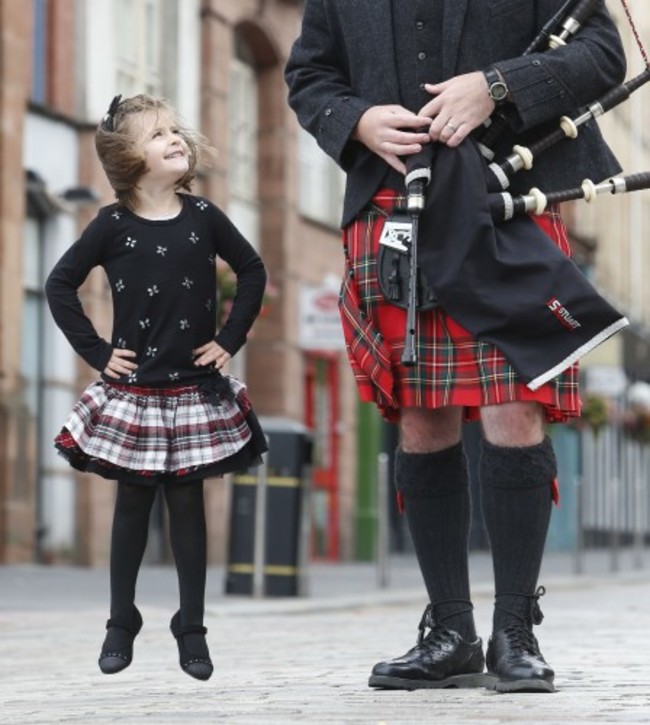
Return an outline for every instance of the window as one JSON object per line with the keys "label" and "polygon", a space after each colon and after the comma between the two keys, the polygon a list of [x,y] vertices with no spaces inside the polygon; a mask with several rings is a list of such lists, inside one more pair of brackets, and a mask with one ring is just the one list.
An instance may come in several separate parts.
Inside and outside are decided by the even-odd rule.
{"label": "window", "polygon": [[[229,217],[238,229],[255,248],[260,249],[260,223],[258,180],[258,100],[257,75],[250,50],[243,40],[237,36],[234,55],[231,59],[230,70],[230,85],[228,103],[230,147],[229,180],[230,196],[228,210]],[[233,360],[231,370],[235,377],[245,378],[246,351],[242,349]]]}
{"label": "window", "polygon": [[40,409],[41,364],[42,354],[42,317],[44,304],[41,263],[42,257],[42,225],[39,220],[33,217],[27,217],[25,221],[23,245],[23,280],[24,300],[22,326],[21,371],[24,388],[25,402],[31,415],[37,419]]}
{"label": "window", "polygon": [[258,124],[257,77],[256,70],[246,57],[246,47],[240,42],[237,54],[231,61],[231,70],[229,104],[230,158],[229,170],[230,196],[229,213],[235,224],[256,248],[259,242],[258,173]]}
{"label": "window", "polygon": [[118,0],[115,4],[117,81],[117,86],[123,95],[128,96],[143,92],[159,96],[162,92],[161,60],[163,0]]}
{"label": "window", "polygon": [[329,226],[339,227],[345,183],[345,175],[332,159],[323,152],[309,133],[301,129],[299,137],[299,211],[306,217]]}

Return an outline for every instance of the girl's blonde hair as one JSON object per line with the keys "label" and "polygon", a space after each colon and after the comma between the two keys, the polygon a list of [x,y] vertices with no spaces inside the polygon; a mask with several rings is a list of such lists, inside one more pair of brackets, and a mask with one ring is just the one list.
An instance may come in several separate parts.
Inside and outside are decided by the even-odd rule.
{"label": "girl's blonde hair", "polygon": [[137,140],[128,124],[134,115],[150,111],[169,114],[174,120],[180,136],[186,142],[189,152],[189,164],[187,173],[177,181],[176,188],[190,191],[192,182],[196,174],[195,170],[200,156],[212,149],[204,137],[183,124],[176,111],[167,100],[144,94],[139,94],[124,100],[114,99],[111,108],[98,127],[95,136],[95,143],[98,156],[119,203],[132,209],[135,205],[139,179],[147,172],[146,159],[137,145]]}

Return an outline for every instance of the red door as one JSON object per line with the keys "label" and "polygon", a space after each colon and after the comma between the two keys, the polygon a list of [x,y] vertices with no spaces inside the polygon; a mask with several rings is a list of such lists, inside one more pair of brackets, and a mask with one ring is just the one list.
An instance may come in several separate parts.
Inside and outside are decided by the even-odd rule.
{"label": "red door", "polygon": [[305,400],[305,422],[313,437],[312,477],[313,485],[311,500],[312,506],[312,556],[317,559],[337,560],[339,555],[338,506],[338,446],[337,423],[339,417],[338,400],[338,371],[336,353],[306,353]]}

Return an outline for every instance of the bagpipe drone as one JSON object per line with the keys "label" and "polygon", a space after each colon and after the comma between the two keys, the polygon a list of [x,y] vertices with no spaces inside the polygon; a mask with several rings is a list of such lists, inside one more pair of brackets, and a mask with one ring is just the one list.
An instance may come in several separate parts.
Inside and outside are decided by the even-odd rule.
{"label": "bagpipe drone", "polygon": [[[535,390],[577,362],[583,355],[628,325],[629,321],[597,292],[572,260],[561,251],[529,216],[543,213],[549,205],[576,199],[594,200],[600,193],[618,194],[650,188],[650,172],[617,177],[596,183],[586,179],[579,188],[545,192],[536,189],[519,196],[507,193],[511,177],[522,169],[530,168],[537,156],[560,142],[576,137],[582,125],[621,104],[636,90],[650,80],[650,65],[625,0],[621,0],[646,66],[643,72],[589,105],[574,118],[561,118],[558,129],[526,148],[515,146],[508,158],[497,162],[486,144],[494,144],[507,125],[499,111],[477,140],[465,142],[453,150],[442,144],[429,145],[408,159],[404,216],[404,224],[391,227],[388,221],[379,244],[378,271],[380,287],[388,301],[407,310],[403,365],[417,364],[417,312],[439,305],[477,339],[496,345],[530,389]],[[569,0],[541,31],[525,53],[536,51],[545,43],[549,50],[572,40],[602,0]]]}

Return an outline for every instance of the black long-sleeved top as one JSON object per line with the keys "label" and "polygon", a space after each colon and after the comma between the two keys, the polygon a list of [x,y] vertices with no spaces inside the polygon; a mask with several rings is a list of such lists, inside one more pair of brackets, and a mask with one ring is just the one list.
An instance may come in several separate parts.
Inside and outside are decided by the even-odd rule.
{"label": "black long-sleeved top", "polygon": [[[133,374],[120,378],[119,383],[153,386],[198,383],[212,371],[196,367],[192,350],[213,339],[233,356],[241,347],[261,307],[266,281],[266,273],[261,258],[220,209],[204,198],[183,194],[180,214],[169,220],[149,220],[138,216],[118,204],[103,207],[77,240],[58,261],[47,279],[45,289],[53,317],[77,353],[96,370],[104,371],[115,347],[136,351],[138,368]],[[113,301],[113,329],[111,343],[100,337],[82,308],[77,291],[92,269],[97,266],[104,267],[111,289]],[[216,257],[223,259],[237,275],[236,295],[226,324],[216,333],[217,284]],[[108,382],[117,382],[114,378],[102,375]]]}

